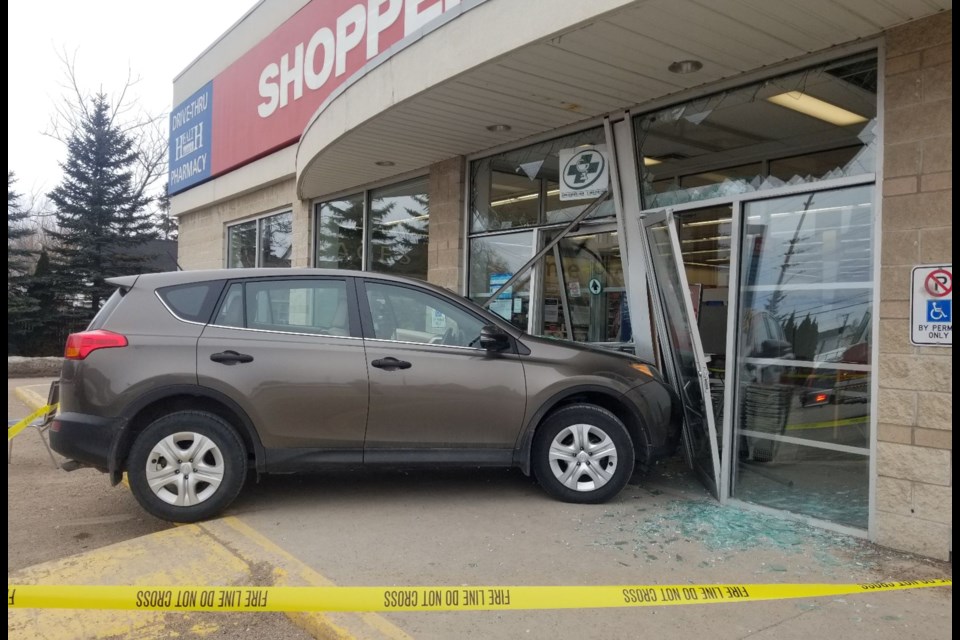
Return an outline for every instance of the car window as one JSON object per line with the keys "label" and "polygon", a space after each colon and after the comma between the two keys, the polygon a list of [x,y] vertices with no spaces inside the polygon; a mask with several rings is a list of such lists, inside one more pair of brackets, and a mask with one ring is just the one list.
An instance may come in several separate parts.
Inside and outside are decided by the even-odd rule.
{"label": "car window", "polygon": [[367,281],[366,293],[372,315],[374,336],[379,339],[457,346],[476,346],[484,322],[460,307],[434,294],[411,288]]}
{"label": "car window", "polygon": [[223,285],[223,281],[216,281],[166,287],[156,290],[163,301],[179,318],[194,322],[206,323],[209,318]]}
{"label": "car window", "polygon": [[279,280],[275,281],[259,281],[232,284],[228,290],[214,323],[222,326],[243,327],[255,329],[340,336],[350,336],[349,313],[345,280]]}
{"label": "car window", "polygon": [[103,326],[108,318],[119,304],[124,294],[122,288],[117,288],[98,311],[87,327],[87,331],[91,331],[99,329]]}
{"label": "car window", "polygon": [[243,284],[236,283],[231,285],[227,292],[225,299],[213,323],[217,325],[233,327],[244,327],[243,308]]}

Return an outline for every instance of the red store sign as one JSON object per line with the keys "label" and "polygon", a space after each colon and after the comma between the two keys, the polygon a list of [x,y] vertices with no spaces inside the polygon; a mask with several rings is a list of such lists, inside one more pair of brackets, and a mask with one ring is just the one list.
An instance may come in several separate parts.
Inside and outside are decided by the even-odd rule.
{"label": "red store sign", "polygon": [[478,0],[313,0],[213,79],[209,94],[212,104],[210,131],[186,147],[191,152],[204,153],[203,161],[193,163],[203,173],[185,175],[184,164],[191,159],[183,153],[183,139],[175,149],[179,131],[175,125],[185,120],[181,112],[197,101],[194,97],[175,107],[171,116],[171,174],[170,193],[174,193],[294,143],[298,140],[309,120],[331,95],[435,28],[483,2]]}

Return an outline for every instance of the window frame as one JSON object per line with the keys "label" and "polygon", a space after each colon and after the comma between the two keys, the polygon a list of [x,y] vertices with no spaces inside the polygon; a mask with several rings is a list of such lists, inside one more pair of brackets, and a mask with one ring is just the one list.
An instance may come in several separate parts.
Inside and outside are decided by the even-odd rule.
{"label": "window frame", "polygon": [[[430,183],[430,172],[418,171],[408,175],[395,176],[387,180],[376,182],[363,187],[333,193],[323,197],[314,199],[311,203],[311,217],[312,231],[310,235],[310,258],[311,266],[318,269],[318,248],[320,244],[321,227],[319,223],[320,210],[323,205],[335,201],[359,196],[362,202],[363,208],[361,223],[361,242],[360,271],[367,273],[381,273],[389,275],[391,272],[371,271],[371,257],[370,244],[371,230],[370,215],[372,196],[374,191],[390,187],[397,187],[418,181],[425,181],[429,213]],[[427,231],[429,239],[429,220]],[[425,281],[428,274],[424,274]]]}
{"label": "window frame", "polygon": [[[164,307],[173,317],[182,322],[191,324],[208,325],[215,316],[214,312],[219,306],[220,300],[226,287],[227,280],[205,280],[159,287],[153,291]],[[210,289],[206,294],[200,310],[195,319],[185,318],[177,312],[166,297],[166,292],[200,286],[209,285]]]}
{"label": "window frame", "polygon": [[[228,269],[257,268],[293,268],[293,261],[291,256],[291,264],[287,267],[263,267],[261,251],[262,243],[261,239],[263,227],[262,221],[266,219],[280,216],[286,214],[290,214],[291,224],[291,235],[292,237],[293,207],[287,206],[280,209],[248,218],[231,221],[225,224],[223,265]],[[232,228],[251,223],[255,223],[255,244],[254,249],[255,263],[252,267],[230,266],[231,249],[230,244],[230,233]],[[291,248],[294,242],[291,237]]]}

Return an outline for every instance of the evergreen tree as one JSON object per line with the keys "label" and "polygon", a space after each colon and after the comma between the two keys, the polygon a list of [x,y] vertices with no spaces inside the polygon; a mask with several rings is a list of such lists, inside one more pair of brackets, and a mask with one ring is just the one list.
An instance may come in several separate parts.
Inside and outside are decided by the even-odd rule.
{"label": "evergreen tree", "polygon": [[92,98],[90,108],[83,111],[76,128],[67,140],[68,159],[61,165],[64,175],[63,180],[48,196],[55,206],[58,229],[50,233],[59,245],[51,250],[54,273],[53,283],[62,307],[61,312],[65,320],[79,321],[91,318],[112,290],[105,278],[141,272],[148,257],[136,252],[135,247],[156,236],[155,227],[146,209],[149,199],[133,179],[137,156],[133,141],[114,120],[116,113],[102,93]]}
{"label": "evergreen tree", "polygon": [[8,355],[24,353],[24,342],[31,330],[32,320],[39,310],[38,301],[30,295],[27,289],[29,271],[32,252],[22,244],[34,231],[26,224],[31,214],[20,205],[20,195],[13,190],[13,185],[16,179],[12,170],[8,172]]}
{"label": "evergreen tree", "polygon": [[168,183],[164,185],[161,193],[156,197],[157,212],[155,218],[155,224],[160,238],[167,240],[178,240],[178,219],[170,215],[170,202],[168,192]]}
{"label": "evergreen tree", "polygon": [[363,226],[363,198],[357,197],[324,203],[321,207],[316,265],[321,268],[362,269],[361,257]]}
{"label": "evergreen tree", "polygon": [[371,219],[370,242],[371,257],[370,266],[372,270],[420,277],[425,277],[427,270],[428,219],[423,216],[429,211],[428,195],[419,193],[407,196],[412,203],[403,207],[402,217],[395,220],[388,220],[399,202],[397,198],[374,199],[371,203]]}
{"label": "evergreen tree", "polygon": [[[428,198],[426,194],[414,193],[407,196],[411,201],[403,207],[402,218],[390,219],[400,201],[397,197],[372,198],[367,224],[369,228],[368,249],[370,253],[368,263],[370,270],[423,277],[427,271],[428,213]],[[360,270],[363,241],[363,197],[356,197],[322,204],[320,215],[317,258],[317,267]]]}
{"label": "evergreen tree", "polygon": [[27,223],[31,214],[20,205],[20,195],[14,191],[13,186],[16,180],[14,172],[8,170],[8,303],[11,279],[26,274],[29,269],[29,259],[32,252],[22,246],[21,241],[30,236],[33,232]]}

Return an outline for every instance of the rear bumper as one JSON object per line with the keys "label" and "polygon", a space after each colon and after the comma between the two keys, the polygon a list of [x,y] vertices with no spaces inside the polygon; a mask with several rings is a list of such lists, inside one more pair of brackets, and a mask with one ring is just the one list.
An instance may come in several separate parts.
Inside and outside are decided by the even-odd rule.
{"label": "rear bumper", "polygon": [[84,465],[93,467],[105,472],[113,471],[114,451],[124,423],[123,419],[107,418],[76,413],[63,413],[55,417],[49,431],[51,448],[65,458],[76,461]]}

